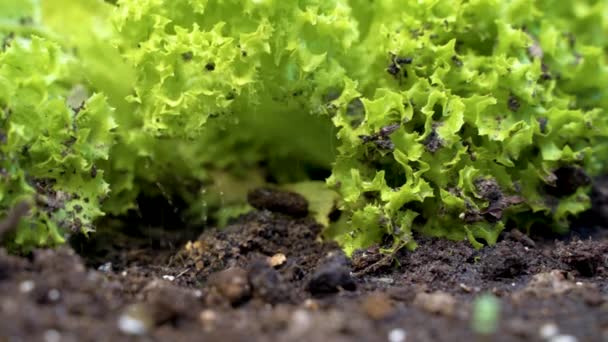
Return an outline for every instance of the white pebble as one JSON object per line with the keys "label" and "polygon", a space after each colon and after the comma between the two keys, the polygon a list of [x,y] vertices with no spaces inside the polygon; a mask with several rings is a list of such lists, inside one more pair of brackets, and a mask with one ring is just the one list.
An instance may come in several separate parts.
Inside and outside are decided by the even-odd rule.
{"label": "white pebble", "polygon": [[388,338],[389,342],[405,342],[407,337],[407,333],[404,329],[398,328],[394,329],[392,329],[388,334]]}
{"label": "white pebble", "polygon": [[19,286],[19,291],[22,293],[28,293],[32,291],[35,287],[35,283],[34,282],[30,280],[26,280],[26,281],[21,282]]}
{"label": "white pebble", "polygon": [[582,286],[583,284],[583,283],[579,281],[575,283],[577,286]]}
{"label": "white pebble", "polygon": [[558,334],[559,330],[557,326],[553,323],[547,323],[543,325],[542,325],[539,330],[540,337],[544,339],[548,339],[552,338]]}
{"label": "white pebble", "polygon": [[310,315],[307,311],[299,309],[295,311],[292,315],[292,324],[296,325],[297,326],[308,328],[309,327],[311,323],[311,319]]}
{"label": "white pebble", "polygon": [[175,277],[171,275],[163,275],[163,277],[162,278],[166,280],[171,281],[175,280]]}
{"label": "white pebble", "polygon": [[105,273],[113,271],[112,270],[112,263],[110,262],[106,262],[98,267],[98,270]]}
{"label": "white pebble", "polygon": [[51,329],[44,332],[44,341],[47,342],[57,342],[61,341],[61,334],[57,331],[53,329]]}
{"label": "white pebble", "polygon": [[575,336],[569,335],[560,334],[552,337],[547,341],[552,342],[578,342],[578,340]]}
{"label": "white pebble", "polygon": [[215,321],[217,318],[217,314],[212,310],[207,309],[202,311],[201,312],[199,315],[199,319],[200,319],[202,323],[209,323]]}
{"label": "white pebble", "polygon": [[305,336],[309,330],[312,324],[312,317],[307,311],[302,309],[297,309],[299,310],[294,311],[291,316],[291,320],[289,328],[289,334],[293,339],[297,339],[302,336]]}
{"label": "white pebble", "polygon": [[141,335],[147,332],[147,328],[146,323],[128,314],[124,314],[120,316],[118,322],[118,326],[121,331],[127,334],[136,335]]}
{"label": "white pebble", "polygon": [[377,281],[383,283],[389,284],[393,284],[394,283],[394,279],[389,277],[379,277],[381,278],[376,278]]}
{"label": "white pebble", "polygon": [[55,301],[59,300],[61,296],[60,292],[56,289],[51,289],[48,293],[47,295],[49,300],[54,302]]}

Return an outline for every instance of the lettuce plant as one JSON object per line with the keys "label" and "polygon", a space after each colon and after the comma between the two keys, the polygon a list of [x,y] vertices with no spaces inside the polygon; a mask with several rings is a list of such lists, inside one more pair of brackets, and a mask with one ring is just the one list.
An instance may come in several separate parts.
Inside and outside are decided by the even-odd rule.
{"label": "lettuce plant", "polygon": [[[607,151],[606,134],[607,35],[606,1],[574,1],[423,0],[419,1],[313,0],[287,1],[265,0],[117,0],[115,7],[95,0],[71,1],[73,10],[63,15],[81,18],[78,25],[61,25],[60,0],[43,0],[40,8],[39,2],[9,2],[4,11],[14,18],[24,18],[18,11],[31,11],[35,30],[9,30],[0,27],[2,35],[20,35],[26,44],[12,44],[0,58],[20,53],[15,62],[23,63],[53,49],[56,64],[69,70],[61,76],[41,76],[52,94],[28,100],[30,104],[62,98],[64,115],[71,112],[66,101],[77,84],[106,96],[93,95],[83,108],[96,108],[90,129],[99,132],[79,150],[72,150],[83,174],[97,164],[109,186],[99,193],[110,193],[102,208],[94,201],[87,223],[103,211],[119,214],[134,207],[134,199],[143,192],[159,192],[168,197],[181,197],[191,204],[191,212],[202,218],[208,204],[242,209],[242,196],[235,198],[228,193],[263,181],[264,176],[280,183],[307,180],[315,169],[332,170],[326,183],[339,194],[338,206],[343,212],[341,219],[327,230],[327,236],[337,239],[348,252],[392,237],[391,249],[414,245],[411,232],[492,244],[508,223],[530,230],[535,223],[566,229],[569,218],[588,208],[588,178],[603,170]],[[26,163],[16,169],[24,175],[19,189],[27,189],[27,179],[47,179],[50,175],[33,172],[43,161],[24,156]],[[2,106],[12,108],[20,95],[33,92],[27,81],[19,88],[8,82]],[[59,169],[69,163],[46,148]],[[77,187],[92,186],[98,192],[102,185],[88,179]],[[92,146],[102,146],[100,155],[83,153]],[[57,185],[73,176],[55,175]],[[45,226],[49,224],[33,215],[30,221]],[[6,114],[4,129],[15,127]],[[18,154],[18,148],[6,147],[6,153]],[[319,212],[331,212],[328,200]],[[48,117],[43,107],[35,106],[42,117]],[[17,200],[2,201],[5,210]],[[27,75],[45,75],[38,68]],[[81,110],[70,118],[78,121]],[[45,48],[31,50],[38,43]],[[42,139],[40,133],[28,139]]]}
{"label": "lettuce plant", "polygon": [[30,208],[29,212],[20,222],[11,241],[18,246],[52,245],[62,243],[67,232],[91,232],[96,219],[103,215],[99,204],[110,192],[101,166],[108,157],[110,148],[114,142],[113,131],[116,127],[113,110],[108,103],[105,95],[92,92],[81,72],[81,60],[60,45],[67,42],[60,40],[58,35],[42,25],[41,11],[37,1],[7,1],[0,4],[0,37],[3,43],[0,56],[0,212],[4,216],[14,207],[24,203]]}
{"label": "lettuce plant", "polygon": [[1,155],[0,210],[5,213],[20,202],[31,202],[32,209],[27,218],[22,221],[13,242],[21,245],[54,244],[63,242],[65,231],[80,231],[87,232],[93,230],[93,221],[101,215],[100,202],[108,193],[108,185],[104,180],[103,170],[97,169],[98,163],[108,158],[108,152],[113,140],[112,130],[114,126],[113,112],[102,94],[88,96],[84,87],[72,82],[70,57],[62,54],[58,46],[38,38],[23,40],[16,37],[0,56],[0,69],[1,143],[0,147]]}
{"label": "lettuce plant", "polygon": [[588,208],[588,174],[597,173],[605,160],[606,110],[607,98],[601,86],[607,81],[605,32],[608,28],[604,16],[607,2],[505,1],[464,1],[374,2],[374,8],[362,20],[367,33],[353,54],[365,59],[359,64],[368,66],[346,82],[341,97],[332,102],[341,147],[329,183],[342,194],[345,208],[353,213],[352,220],[339,238],[350,249],[370,244],[388,233],[396,236],[394,248],[411,240],[410,233],[412,229],[428,235],[459,239],[467,237],[473,244],[479,245],[478,238],[492,244],[509,221],[527,230],[538,221],[560,229],[567,228],[568,218]]}
{"label": "lettuce plant", "polygon": [[[553,222],[555,227],[567,227],[567,218],[588,208],[587,177],[601,168],[605,120],[606,97],[601,88],[606,81],[605,40],[604,2],[565,3],[540,1],[352,1],[173,1],[127,0],[119,2],[115,21],[126,57],[138,72],[134,95],[130,97],[146,130],[158,136],[186,137],[202,149],[189,161],[201,171],[207,165],[239,167],[253,161],[292,153],[302,160],[313,160],[325,165],[334,162],[328,183],[340,193],[347,220],[331,232],[349,251],[381,240],[387,234],[394,236],[394,248],[410,242],[412,229],[431,235],[493,243],[508,220],[528,228],[535,222]],[[329,116],[338,132],[337,156],[331,155],[333,140],[323,137],[330,133],[317,116]]]}

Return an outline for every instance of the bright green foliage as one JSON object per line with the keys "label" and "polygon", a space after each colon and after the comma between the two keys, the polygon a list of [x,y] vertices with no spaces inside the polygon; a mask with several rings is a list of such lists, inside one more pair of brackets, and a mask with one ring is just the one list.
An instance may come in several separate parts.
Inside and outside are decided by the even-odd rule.
{"label": "bright green foliage", "polygon": [[[43,78],[53,96],[40,96],[29,83],[0,93],[6,106],[19,99],[18,93],[39,95],[31,104],[39,115],[47,115],[38,104],[62,97],[58,118],[70,112],[64,101],[77,84],[104,94],[115,109],[117,128],[113,139],[108,133],[113,115],[101,96],[95,94],[73,120],[88,111],[97,144],[86,145],[68,154],[80,162],[77,175],[99,164],[112,191],[102,210],[120,215],[134,206],[134,199],[143,192],[182,198],[192,204],[191,215],[205,219],[207,207],[225,205],[221,220],[246,208],[231,196],[211,193],[213,189],[247,188],[267,176],[283,183],[306,180],[311,169],[333,169],[327,184],[340,194],[341,219],[327,231],[349,252],[381,241],[387,234],[393,236],[392,249],[413,245],[412,232],[471,241],[475,245],[494,242],[509,221],[529,230],[535,222],[565,229],[569,218],[589,207],[587,176],[603,171],[608,150],[606,121],[608,72],[606,61],[608,29],[608,1],[390,0],[118,0],[109,26],[110,5],[97,0],[34,0],[0,3],[0,36],[12,32],[44,46],[39,53],[56,51],[54,63],[70,72]],[[318,219],[334,209],[335,195],[312,186],[299,185],[311,197],[319,197],[315,208]],[[0,56],[21,53],[20,63],[28,63],[34,44],[16,45]],[[40,159],[26,158],[18,171],[29,175],[39,168]],[[75,164],[56,156],[57,149],[45,148],[57,168]],[[82,178],[78,188],[97,192],[103,184]],[[47,69],[30,70],[29,77],[43,76]],[[29,39],[33,33],[59,45]],[[96,200],[88,209],[100,215]],[[5,154],[19,155],[16,148],[6,148]],[[22,25],[23,17],[32,18],[33,24]],[[27,190],[25,175],[18,188]],[[27,139],[42,140],[40,133]],[[64,174],[61,182],[75,177]]]}
{"label": "bright green foliage", "polygon": [[4,215],[14,206],[23,201],[30,203],[31,211],[20,223],[12,242],[20,246],[52,245],[63,242],[66,232],[89,232],[93,230],[95,220],[103,215],[99,202],[109,194],[109,187],[104,178],[104,173],[100,166],[109,156],[109,151],[115,139],[112,132],[115,128],[113,109],[107,104],[105,95],[99,94],[88,95],[92,90],[82,76],[81,61],[60,46],[68,43],[46,27],[41,25],[41,14],[39,1],[3,1],[0,7],[0,36],[3,42],[0,58],[0,214]]}
{"label": "bright green foliage", "polygon": [[115,127],[112,112],[103,95],[96,94],[87,99],[83,86],[73,86],[71,77],[72,61],[69,56],[63,54],[56,45],[35,37],[28,40],[16,39],[5,52],[0,53],[0,74],[1,140],[0,150],[1,156],[0,209],[4,214],[13,206],[22,201],[30,202],[33,207],[28,217],[22,220],[14,241],[21,245],[47,245],[62,242],[64,231],[91,231],[94,220],[102,215],[99,202],[108,192],[108,186],[103,177],[103,171],[96,169],[96,163],[108,158],[108,152],[113,140],[111,130]]}
{"label": "bright green foliage", "polygon": [[[139,161],[133,164],[123,163],[124,175],[135,174],[134,178],[120,185],[125,189],[121,199],[132,198],[139,193],[142,180],[148,184],[171,184],[170,188],[195,202],[203,199],[192,193],[192,187],[179,182],[185,179],[208,182],[211,170],[230,170],[245,177],[262,161],[267,165],[266,169],[274,178],[284,182],[305,179],[307,175],[301,171],[307,167],[329,168],[335,156],[335,133],[328,117],[310,116],[311,109],[322,106],[333,85],[344,78],[343,70],[334,59],[345,58],[348,49],[357,37],[356,24],[349,15],[349,8],[340,1],[312,1],[309,9],[291,2],[241,1],[143,1],[121,1],[114,19],[118,35],[117,42],[137,74],[133,94],[127,98],[135,107],[136,132],[127,132],[129,144],[138,146],[132,153],[119,153],[116,157],[139,155]],[[130,201],[111,206],[113,211],[121,211]]]}
{"label": "bright green foliage", "polygon": [[[297,155],[298,160],[326,165],[335,160],[329,184],[340,192],[349,220],[332,232],[348,251],[379,241],[384,234],[395,235],[395,249],[411,241],[412,228],[429,235],[493,243],[508,219],[527,226],[547,218],[559,227],[567,227],[567,218],[589,207],[583,185],[562,196],[546,193],[544,187],[558,184],[556,170],[577,170],[577,164],[595,173],[601,166],[601,157],[591,151],[605,149],[605,145],[595,143],[607,133],[602,116],[607,100],[600,87],[608,81],[605,64],[606,2],[545,2],[481,0],[469,1],[252,1],[121,0],[115,21],[123,51],[138,74],[131,102],[137,104],[136,114],[146,132],[168,139],[187,158],[179,168],[166,159],[166,151],[149,152],[154,170],[169,164],[172,172],[203,179],[206,166],[238,169],[264,159],[289,165],[284,156]],[[330,116],[338,130],[338,157],[332,156],[331,130],[312,114]],[[192,144],[185,147],[176,139],[190,138]]]}
{"label": "bright green foliage", "polygon": [[[54,37],[65,49],[74,49],[78,59],[77,69],[96,91],[103,92],[113,106],[124,112],[128,113],[125,97],[132,91],[131,84],[134,77],[133,72],[127,65],[118,51],[111,45],[111,40],[114,35],[114,30],[109,20],[113,7],[100,0],[40,0],[40,11],[41,21],[46,29],[52,32]],[[120,115],[121,124],[129,119],[129,115]]]}
{"label": "bright green foliage", "polygon": [[[346,226],[340,239],[348,251],[378,241],[379,234],[389,233],[397,237],[394,247],[409,242],[411,229],[430,235],[461,239],[467,237],[476,246],[478,238],[493,244],[509,219],[527,228],[537,221],[553,221],[556,228],[567,228],[567,218],[589,207],[585,186],[560,194],[547,193],[546,186],[561,185],[555,173],[567,178],[577,164],[594,174],[600,169],[605,158],[607,96],[602,87],[608,80],[605,35],[608,31],[605,13],[608,3],[602,0],[593,6],[585,2],[509,1],[476,0],[472,1],[377,1],[370,12],[367,35],[352,53],[365,68],[346,82],[341,97],[331,103],[337,108],[333,121],[339,128],[340,152],[329,181],[343,196],[345,209],[354,212],[352,225]],[[368,219],[378,217],[374,224],[354,221],[362,215]],[[588,32],[603,32],[599,38]]]}

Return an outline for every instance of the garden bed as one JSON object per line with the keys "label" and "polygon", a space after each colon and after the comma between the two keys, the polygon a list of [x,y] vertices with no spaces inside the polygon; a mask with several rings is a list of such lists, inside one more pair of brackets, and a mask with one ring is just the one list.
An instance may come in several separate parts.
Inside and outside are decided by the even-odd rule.
{"label": "garden bed", "polygon": [[[321,227],[308,218],[295,218],[266,210],[256,211],[241,217],[223,230],[205,230],[198,239],[186,242],[182,234],[158,231],[158,227],[131,229],[131,235],[97,233],[92,240],[74,239],[72,247],[38,250],[28,257],[10,256],[2,249],[0,256],[0,326],[2,340],[15,341],[159,340],[174,341],[202,340],[235,341],[383,341],[525,340],[536,341],[572,337],[580,341],[599,341],[608,339],[608,231],[600,224],[605,223],[603,182],[595,190],[595,208],[577,223],[568,236],[526,236],[517,231],[505,232],[496,246],[476,250],[468,243],[417,237],[419,248],[412,252],[403,250],[394,255],[383,255],[376,246],[356,253],[351,260],[344,257],[338,246],[317,240]],[[476,334],[472,326],[476,300],[486,293],[498,299],[499,314],[496,330],[488,335]],[[491,328],[491,319],[484,325]]]}

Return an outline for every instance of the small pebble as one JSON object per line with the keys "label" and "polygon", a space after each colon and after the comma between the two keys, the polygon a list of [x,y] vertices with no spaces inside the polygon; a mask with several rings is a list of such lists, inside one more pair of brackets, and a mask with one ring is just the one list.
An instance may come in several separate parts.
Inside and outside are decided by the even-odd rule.
{"label": "small pebble", "polygon": [[163,275],[163,277],[162,277],[164,280],[173,281],[175,280],[175,277],[171,275]]}
{"label": "small pebble", "polygon": [[121,315],[118,322],[119,329],[123,332],[127,334],[134,335],[140,335],[145,334],[147,330],[146,325],[142,321],[130,316],[126,315]]}
{"label": "small pebble", "polygon": [[30,280],[26,280],[26,281],[21,282],[19,286],[19,291],[22,293],[28,293],[32,291],[35,287],[35,283],[34,282]]}
{"label": "small pebble", "polygon": [[473,289],[467,285],[463,283],[460,283],[459,286],[464,292],[468,293],[472,292]]}
{"label": "small pebble", "polygon": [[289,325],[288,334],[291,337],[295,339],[306,335],[311,327],[312,323],[312,318],[310,313],[302,309],[298,309],[292,313]]}
{"label": "small pebble", "polygon": [[61,340],[61,334],[57,331],[53,329],[51,329],[44,332],[44,341],[47,342],[60,342]]}
{"label": "small pebble", "polygon": [[204,264],[203,261],[200,260],[196,262],[195,265],[196,270],[199,271],[203,269],[204,268]]}
{"label": "small pebble", "polygon": [[570,335],[566,335],[560,334],[561,335],[556,335],[552,337],[547,341],[551,342],[578,342],[578,339],[574,336]]}
{"label": "small pebble", "polygon": [[145,304],[133,304],[128,306],[120,316],[118,320],[118,327],[123,333],[131,335],[143,335],[153,326],[154,322],[149,309]]}
{"label": "small pebble", "polygon": [[407,333],[404,329],[398,328],[394,329],[392,329],[388,334],[388,341],[391,342],[405,342],[407,337]]}
{"label": "small pebble", "polygon": [[540,327],[539,332],[540,337],[544,339],[548,339],[558,335],[559,331],[559,330],[556,324],[552,323],[546,323]]}
{"label": "small pebble", "polygon": [[304,301],[303,305],[306,309],[313,310],[318,310],[319,308],[319,304],[316,300],[312,299],[309,298]]}
{"label": "small pebble", "polygon": [[51,289],[48,293],[47,295],[49,300],[53,302],[59,300],[61,296],[61,293],[56,289]]}
{"label": "small pebble", "polygon": [[216,291],[233,305],[239,304],[247,299],[251,296],[251,287],[249,283],[247,271],[239,267],[234,267],[212,274],[209,279],[209,282]]}
{"label": "small pebble", "polygon": [[199,315],[199,319],[202,324],[207,326],[211,324],[217,320],[217,315],[214,310],[206,309],[202,311],[201,311]]}
{"label": "small pebble", "polygon": [[414,305],[430,313],[439,314],[447,316],[452,316],[455,311],[456,301],[454,297],[447,293],[441,291],[437,291],[432,293],[426,293],[422,292],[417,294],[414,300]]}
{"label": "small pebble", "polygon": [[285,255],[282,253],[278,253],[268,258],[268,264],[272,267],[276,267],[281,265],[284,264],[287,259]]}
{"label": "small pebble", "polygon": [[394,283],[394,279],[389,277],[378,277],[380,278],[376,278],[375,280],[381,283],[389,284],[389,285]]}
{"label": "small pebble", "polygon": [[394,312],[394,308],[392,303],[390,299],[386,294],[379,292],[368,295],[364,298],[361,305],[363,310],[367,315],[369,317],[375,320],[381,320],[390,316]]}
{"label": "small pebble", "polygon": [[351,269],[345,256],[341,255],[331,255],[316,268],[308,284],[308,291],[314,295],[333,293],[339,292],[341,290],[356,291],[356,284],[351,274]]}
{"label": "small pebble", "polygon": [[102,272],[107,273],[112,271],[112,263],[110,262],[106,262],[98,267],[98,271]]}

